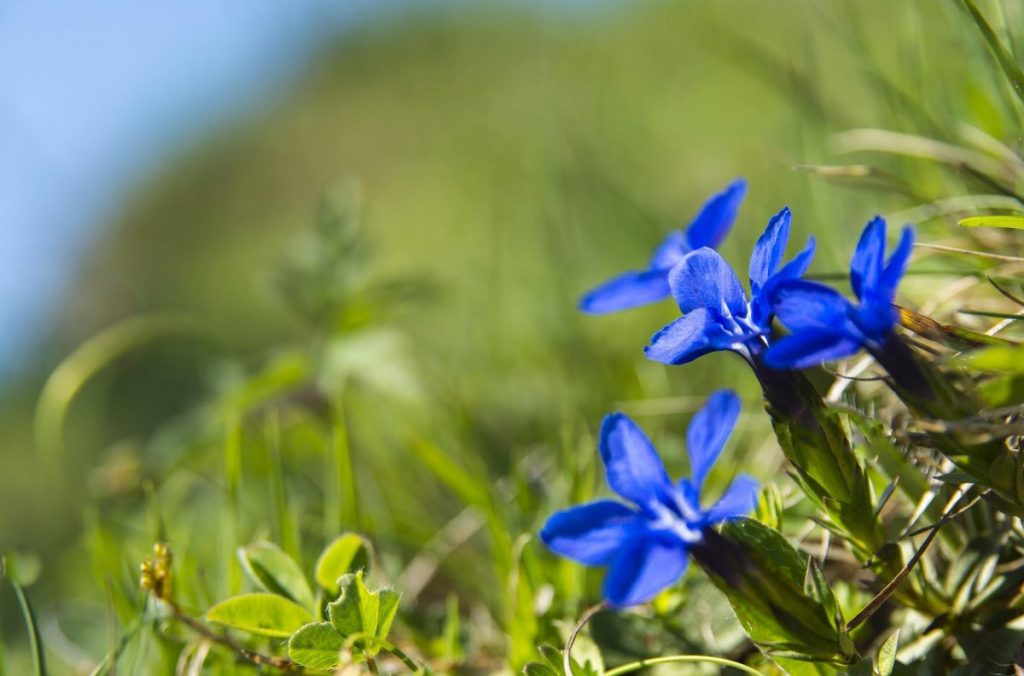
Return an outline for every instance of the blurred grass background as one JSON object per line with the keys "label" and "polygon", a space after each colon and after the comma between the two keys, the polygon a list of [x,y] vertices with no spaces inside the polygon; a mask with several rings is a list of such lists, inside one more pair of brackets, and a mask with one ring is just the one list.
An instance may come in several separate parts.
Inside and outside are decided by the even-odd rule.
{"label": "blurred grass background", "polygon": [[[583,317],[573,309],[580,292],[618,271],[641,264],[668,229],[685,225],[706,197],[740,174],[750,181],[749,196],[722,253],[740,269],[769,216],[786,204],[794,210],[794,247],[813,231],[819,239],[818,272],[843,269],[853,233],[869,216],[913,204],[892,190],[838,188],[792,165],[835,162],[828,135],[852,127],[907,129],[951,139],[960,120],[1013,140],[1019,112],[1006,106],[984,49],[953,2],[821,2],[726,0],[719,2],[607,3],[596,9],[543,12],[516,4],[410,9],[344,37],[272,103],[180,150],[125,203],[83,261],[50,337],[24,358],[26,375],[4,386],[0,451],[0,549],[36,552],[43,564],[36,605],[95,660],[107,643],[106,608],[121,593],[128,616],[136,566],[160,530],[188,548],[183,565],[214,570],[188,593],[198,607],[222,593],[230,555],[219,559],[231,489],[222,475],[232,396],[261,401],[255,377],[277,393],[331,370],[327,336],[371,336],[344,368],[365,374],[367,361],[396,369],[389,382],[326,386],[344,402],[344,436],[351,450],[360,506],[335,525],[365,531],[374,541],[392,580],[464,507],[422,462],[427,444],[498,495],[495,517],[511,543],[535,530],[546,506],[591,489],[594,469],[593,435],[603,414],[615,407],[636,414],[680,471],[684,416],[714,387],[731,386],[748,395],[750,416],[732,455],[765,478],[776,473],[780,458],[765,438],[752,378],[729,355],[716,355],[678,372],[645,361],[640,349],[651,333],[677,314],[670,303],[608,317]],[[330,439],[286,411],[244,428],[240,450],[244,467],[235,536],[242,542],[267,531],[307,553],[317,551],[332,527],[319,502],[342,501],[324,479]],[[278,282],[282,264],[303,253],[309,233],[331,195],[359,193],[359,219],[370,250],[367,274],[376,291],[345,303],[326,328],[304,323]],[[122,319],[150,313],[179,317],[200,328],[150,341],[104,368],[78,394],[63,425],[63,451],[37,448],[30,421],[45,376],[77,345]],[[502,592],[485,537],[447,553],[425,596],[441,598],[450,591],[496,609]],[[936,196],[965,181],[904,160],[891,160],[888,171],[913,178],[919,195]],[[1,592],[3,631],[11,644],[24,642],[7,589]],[[559,563],[559,593],[584,594],[579,573]]]}

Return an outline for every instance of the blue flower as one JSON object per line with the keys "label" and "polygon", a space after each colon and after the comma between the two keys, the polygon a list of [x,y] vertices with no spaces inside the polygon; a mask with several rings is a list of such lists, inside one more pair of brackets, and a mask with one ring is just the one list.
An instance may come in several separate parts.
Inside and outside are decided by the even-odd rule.
{"label": "blue flower", "polygon": [[631,505],[611,500],[600,500],[557,512],[548,519],[539,536],[553,552],[588,565],[609,566],[603,589],[604,598],[615,607],[642,603],[679,579],[687,567],[689,547],[702,540],[704,530],[718,523],[747,515],[755,504],[759,485],[753,478],[740,474],[715,504],[706,510],[699,504],[702,485],[736,423],[740,409],[739,399],[732,391],[719,391],[712,395],[703,409],[696,414],[686,432],[692,476],[673,485],[652,443],[630,418],[618,412],[605,417],[601,428],[599,446],[609,486]]}
{"label": "blue flower", "polygon": [[708,352],[732,349],[748,358],[764,349],[771,328],[772,308],[768,301],[772,290],[781,282],[798,278],[807,270],[814,252],[814,239],[810,238],[804,250],[780,269],[781,260],[788,242],[792,214],[786,207],[772,218],[755,246],[750,260],[749,273],[751,296],[748,300],[735,273],[718,253],[708,248],[702,248],[685,255],[668,276],[671,292],[684,316],[668,325],[655,334],[645,352],[650,359],[668,364],[684,364]]}
{"label": "blue flower", "polygon": [[804,280],[793,280],[777,285],[770,295],[771,306],[791,334],[774,343],[765,354],[765,363],[774,368],[804,368],[852,355],[862,347],[873,349],[880,347],[892,333],[898,318],[893,302],[898,284],[905,271],[913,245],[914,233],[910,226],[905,227],[899,244],[887,262],[885,261],[886,223],[881,217],[875,217],[865,227],[851,261],[851,286],[860,303],[856,305],[828,286]]}
{"label": "blue flower", "polygon": [[700,211],[685,230],[677,230],[670,233],[655,251],[647,268],[639,271],[629,271],[611,279],[595,288],[583,296],[579,304],[580,310],[596,314],[613,312],[632,308],[661,300],[669,296],[668,273],[682,258],[687,252],[704,247],[716,248],[725,237],[733,223],[746,192],[746,182],[742,179],[737,179],[724,190],[708,199]]}

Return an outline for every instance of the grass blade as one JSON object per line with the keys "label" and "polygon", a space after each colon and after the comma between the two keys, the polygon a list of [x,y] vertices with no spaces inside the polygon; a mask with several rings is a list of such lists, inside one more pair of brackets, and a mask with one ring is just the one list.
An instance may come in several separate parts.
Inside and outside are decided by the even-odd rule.
{"label": "grass blade", "polygon": [[342,525],[357,530],[361,529],[361,519],[358,496],[358,488],[353,467],[350,437],[345,408],[341,396],[334,398],[332,406],[330,441],[335,483],[334,489],[337,502],[333,507],[334,513],[328,522],[338,524],[328,535],[332,538],[340,532]]}
{"label": "grass blade", "polygon": [[998,37],[973,0],[961,0],[964,6],[968,11],[981,32],[989,48],[992,52],[1009,83],[1019,100],[1024,104],[1024,71],[1009,51],[1001,42]]}
{"label": "grass blade", "polygon": [[963,227],[991,227],[1017,229],[1024,229],[1024,217],[1020,216],[996,215],[970,217],[960,220],[958,224]]}
{"label": "grass blade", "polygon": [[968,309],[964,308],[956,311],[962,314],[1018,321],[1024,320],[1024,315],[1013,313]]}
{"label": "grass blade", "polygon": [[920,135],[896,132],[883,129],[864,128],[847,130],[832,135],[833,150],[840,154],[863,152],[879,152],[928,160],[958,168],[970,170],[976,174],[994,180],[1002,187],[1013,186],[1018,178],[1014,169],[1005,165],[1002,161],[983,153]]}
{"label": "grass blade", "polygon": [[275,532],[282,549],[296,560],[301,560],[301,555],[298,529],[289,506],[287,487],[285,481],[285,468],[282,455],[282,447],[280,415],[276,409],[269,413],[266,421],[265,438],[268,465],[270,469],[268,479]]}
{"label": "grass blade", "polygon": [[54,454],[63,451],[63,429],[68,410],[74,398],[91,378],[103,369],[124,355],[162,338],[181,335],[202,334],[195,323],[187,319],[173,316],[154,315],[130,318],[108,328],[82,344],[53,371],[45,384],[37,404],[34,421],[35,438],[41,450]]}

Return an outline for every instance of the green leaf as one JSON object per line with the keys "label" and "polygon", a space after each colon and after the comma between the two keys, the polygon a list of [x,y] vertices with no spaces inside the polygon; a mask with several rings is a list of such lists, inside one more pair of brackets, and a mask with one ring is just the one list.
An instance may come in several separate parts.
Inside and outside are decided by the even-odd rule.
{"label": "green leaf", "polygon": [[341,661],[341,652],[345,646],[345,639],[330,622],[308,624],[302,627],[291,636],[288,643],[288,653],[291,660],[308,669],[328,671],[333,670]]}
{"label": "green leaf", "polygon": [[976,479],[963,471],[955,470],[950,472],[937,475],[932,478],[945,483],[956,485],[975,482]]}
{"label": "green leaf", "polygon": [[[559,676],[565,676],[563,664],[563,650],[547,645],[541,645],[538,650],[545,661],[544,663],[533,663],[537,669],[533,672],[523,672],[544,676],[553,673]],[[595,667],[589,658],[582,664],[574,655],[570,660],[571,676],[599,676],[604,670],[603,666]],[[576,652],[575,644],[572,652]],[[540,669],[544,667],[548,670]]]}
{"label": "green leaf", "polygon": [[1024,216],[992,215],[965,218],[959,221],[959,225],[965,227],[996,227],[1001,228],[1024,229]]}
{"label": "green leaf", "polygon": [[875,676],[875,673],[872,662],[869,658],[864,658],[852,666],[847,673],[850,676]]}
{"label": "green leaf", "polygon": [[298,564],[275,544],[268,542],[258,542],[239,549],[238,556],[246,571],[256,584],[266,591],[284,596],[307,608],[312,608],[314,601],[312,592]]}
{"label": "green leaf", "polygon": [[[783,658],[773,655],[770,659],[782,669],[781,673],[790,676],[836,676],[838,670],[833,666],[825,663],[804,661],[796,659]],[[870,660],[865,660],[866,671],[859,670],[856,665],[847,672],[845,676],[873,676],[872,667]]]}
{"label": "green leaf", "polygon": [[1001,408],[1024,400],[1024,375],[1014,374],[1008,374],[991,378],[979,384],[978,392],[987,407],[992,408]]}
{"label": "green leaf", "polygon": [[845,664],[854,656],[852,643],[844,630],[836,601],[819,569],[809,564],[809,557],[796,549],[778,532],[753,519],[742,519],[722,527],[720,534],[710,530],[701,542],[691,549],[692,556],[709,578],[727,597],[742,626],[753,641],[771,657]]}
{"label": "green leaf", "polygon": [[234,596],[224,600],[210,608],[205,615],[208,621],[264,636],[286,638],[304,625],[315,621],[310,612],[301,606],[279,595],[264,593],[255,593]]}
{"label": "green leaf", "polygon": [[347,533],[338,537],[325,548],[317,561],[314,576],[318,585],[333,597],[339,593],[338,579],[348,573],[353,573],[359,570],[369,571],[372,551],[369,541],[359,535],[352,533]]}
{"label": "green leaf", "polygon": [[808,557],[804,585],[804,593],[823,607],[824,611],[833,619],[833,625],[838,631],[846,625],[834,595],[825,577],[823,570],[812,557]]}
{"label": "green leaf", "polygon": [[525,665],[522,673],[526,676],[559,676],[559,673],[546,664],[533,662]]}
{"label": "green leaf", "polygon": [[898,627],[886,640],[880,648],[877,657],[877,671],[880,676],[891,676],[895,665],[900,631]]}
{"label": "green leaf", "polygon": [[557,673],[562,673],[562,650],[546,644],[539,646],[538,651],[544,660],[546,665],[553,669]]}
{"label": "green leaf", "polygon": [[806,553],[799,551],[790,544],[781,533],[761,523],[748,519],[741,519],[727,525],[726,529],[729,535],[746,545],[771,564],[771,570],[783,574],[786,578],[801,587],[806,579],[808,561],[809,557]]}
{"label": "green leaf", "polygon": [[782,524],[783,504],[781,495],[774,484],[767,484],[760,493],[753,518],[774,529],[780,529]]}
{"label": "green leaf", "polygon": [[373,656],[380,650],[382,642],[386,639],[397,611],[400,597],[399,593],[386,588],[370,593],[363,581],[363,571],[344,575],[339,581],[340,598],[329,605],[329,614],[331,622],[339,633],[346,638],[355,635],[366,637],[356,642],[355,646],[368,656]]}
{"label": "green leaf", "polygon": [[980,371],[998,373],[1024,373],[1024,348],[1017,346],[993,346],[972,352],[957,360],[960,363]]}

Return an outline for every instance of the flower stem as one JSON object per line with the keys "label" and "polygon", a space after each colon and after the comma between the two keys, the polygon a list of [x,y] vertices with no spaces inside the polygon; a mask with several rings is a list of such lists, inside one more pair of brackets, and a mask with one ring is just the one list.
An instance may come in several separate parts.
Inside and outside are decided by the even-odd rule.
{"label": "flower stem", "polygon": [[864,608],[847,623],[845,627],[846,631],[851,631],[868,619],[895,593],[900,585],[910,573],[939,532],[941,527],[973,505],[979,498],[975,497],[966,507],[958,509],[960,501],[950,507],[940,520],[933,526],[925,539],[917,550],[901,571],[877,594],[868,603]]}
{"label": "flower stem", "polygon": [[571,667],[571,650],[580,632],[589,620],[598,612],[607,607],[607,602],[601,602],[589,608],[583,613],[579,622],[574,629],[568,639],[563,652],[563,667],[565,674],[570,675],[574,673]]}
{"label": "flower stem", "polygon": [[288,658],[266,655],[249,650],[226,635],[216,632],[199,620],[188,614],[169,598],[162,598],[163,603],[170,609],[174,618],[181,622],[202,636],[231,650],[253,665],[260,666],[268,666],[286,672],[302,672],[303,668]]}
{"label": "flower stem", "polygon": [[603,676],[618,676],[651,666],[670,663],[708,663],[733,668],[756,676],[760,676],[760,672],[744,664],[723,658],[699,655],[676,655],[643,659],[620,666],[604,672]]}
{"label": "flower stem", "polygon": [[397,658],[414,674],[428,673],[428,671],[424,666],[419,664],[411,657],[399,648],[391,643],[384,642],[382,648]]}

